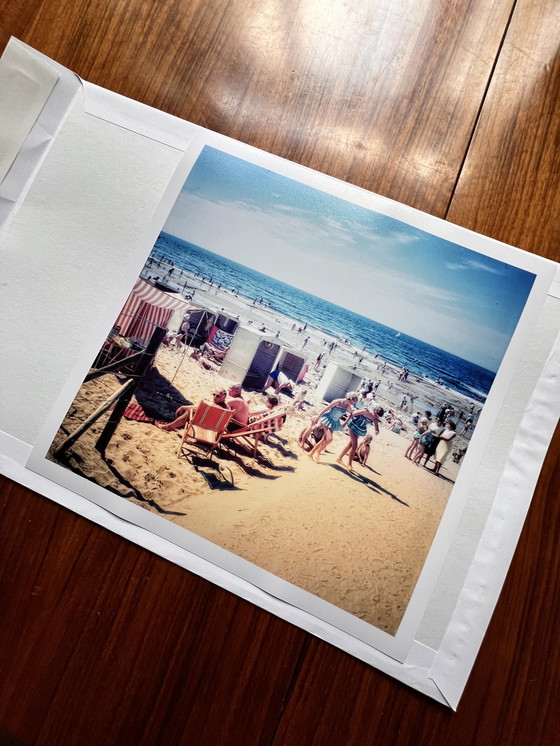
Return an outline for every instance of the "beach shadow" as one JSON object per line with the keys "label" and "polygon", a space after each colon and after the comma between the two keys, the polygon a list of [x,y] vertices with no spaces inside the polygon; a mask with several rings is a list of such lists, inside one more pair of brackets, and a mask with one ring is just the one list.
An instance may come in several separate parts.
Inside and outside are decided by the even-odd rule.
{"label": "beach shadow", "polygon": [[452,478],[447,477],[440,473],[438,476],[437,474],[438,478],[439,478],[453,485],[455,484],[455,480],[451,479]]}
{"label": "beach shadow", "polygon": [[389,491],[382,487],[376,482],[369,478],[355,471],[351,472],[344,467],[338,464],[329,464],[335,469],[347,475],[355,481],[363,484],[370,489],[380,494],[386,495],[395,501],[406,507],[410,507],[408,504]]}
{"label": "beach shadow", "polygon": [[[268,473],[256,467],[251,464],[247,464],[244,459],[251,458],[246,450],[236,444],[233,449],[232,444],[228,444],[227,450],[224,446],[220,450],[220,456],[216,458],[234,462],[246,475],[268,480],[274,480],[278,478],[278,475]],[[274,465],[267,458],[258,455],[256,461],[259,465],[269,469],[275,469]],[[276,470],[280,470],[278,467]]]}
{"label": "beach shadow", "polygon": [[[298,458],[297,454],[292,450],[285,447],[286,439],[282,442],[275,442],[267,439],[266,444],[269,448],[274,448],[278,453],[284,457],[294,460]],[[287,469],[293,470],[293,467],[287,467]]]}
{"label": "beach shadow", "polygon": [[428,467],[424,466],[423,468],[437,478],[441,479],[451,484],[455,484],[455,480],[451,479],[452,478],[447,477],[440,472],[440,473],[436,475],[432,469]]}
{"label": "beach shadow", "polygon": [[[130,499],[135,499],[152,507],[163,515],[182,516],[186,513],[165,510],[154,500],[145,498],[142,493],[123,476],[113,464],[112,460],[105,457],[100,454],[99,456],[113,475],[130,493],[125,494],[108,485],[103,488],[121,498]],[[71,459],[79,463],[82,462],[82,458],[76,453],[71,453],[66,456],[58,457],[57,462],[82,477],[95,484],[99,484],[96,480],[88,476],[78,467],[73,464]]]}
{"label": "beach shadow", "polygon": [[234,485],[233,473],[229,467],[220,465],[218,462],[210,458],[192,452],[186,456],[189,463],[193,466],[194,470],[204,478],[211,490],[228,491],[240,489]]}
{"label": "beach shadow", "polygon": [[159,372],[156,366],[152,366],[139,382],[135,392],[136,399],[148,417],[169,422],[175,419],[177,409],[181,406],[193,404],[178,389],[173,386],[168,379]]}
{"label": "beach shadow", "polygon": [[247,466],[246,461],[248,458],[259,465],[275,472],[295,472],[295,467],[287,465],[285,466],[279,466],[275,464],[258,450],[254,460],[252,454],[243,444],[230,440],[227,443],[222,440],[220,452],[224,457],[234,461],[249,475],[267,479],[275,479],[278,477],[256,469],[253,465]]}
{"label": "beach shadow", "polygon": [[366,468],[371,471],[375,474],[379,476],[381,476],[381,473],[376,471],[377,470],[373,469],[374,468],[366,464],[364,468]]}

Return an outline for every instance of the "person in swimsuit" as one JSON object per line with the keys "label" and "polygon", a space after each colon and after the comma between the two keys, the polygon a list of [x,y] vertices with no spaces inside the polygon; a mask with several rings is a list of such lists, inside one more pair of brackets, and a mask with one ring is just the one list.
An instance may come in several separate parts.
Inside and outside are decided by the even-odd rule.
{"label": "person in swimsuit", "polygon": [[405,452],[405,457],[410,460],[414,460],[416,453],[420,447],[420,440],[424,432],[428,430],[428,421],[425,417],[419,419],[411,442]]}
{"label": "person in swimsuit", "polygon": [[272,386],[276,395],[277,395],[284,389],[288,389],[291,393],[293,390],[293,384],[283,372],[278,369],[275,369],[269,373],[267,379],[261,393],[266,393],[267,389]]}
{"label": "person in swimsuit", "polygon": [[341,419],[344,415],[349,415],[359,398],[357,392],[348,392],[345,398],[335,399],[313,419],[311,423],[313,427],[319,423],[323,426],[324,430],[323,438],[313,447],[309,453],[310,458],[316,461],[320,455],[332,441],[334,432],[343,430],[343,426]]}
{"label": "person in swimsuit", "polygon": [[[190,420],[196,409],[196,406],[190,405],[186,405],[179,407],[176,411],[176,419],[169,423],[156,423],[156,426],[160,429],[166,431],[173,431],[186,425]],[[218,390],[213,393],[213,404],[221,407],[227,409],[229,408],[226,403],[227,392],[224,390]]]}
{"label": "person in swimsuit", "polygon": [[349,436],[349,441],[336,460],[338,464],[345,466],[342,459],[348,452],[348,469],[353,472],[352,464],[358,445],[358,438],[366,436],[368,425],[373,424],[377,436],[379,433],[379,418],[384,415],[384,409],[379,406],[357,410],[351,414],[346,424]]}

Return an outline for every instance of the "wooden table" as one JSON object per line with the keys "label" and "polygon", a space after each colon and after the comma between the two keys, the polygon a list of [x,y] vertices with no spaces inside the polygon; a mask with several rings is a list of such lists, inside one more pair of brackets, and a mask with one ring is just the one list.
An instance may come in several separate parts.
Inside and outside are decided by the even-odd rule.
{"label": "wooden table", "polygon": [[[506,584],[457,715],[329,645],[11,482],[2,479],[0,674],[0,742],[47,745],[132,744],[354,745],[373,744],[550,744],[558,742],[559,710],[558,530],[560,505],[560,429],[553,440]],[[559,239],[560,11],[558,0],[384,0],[275,0],[11,0],[0,12],[0,46],[13,34],[97,84],[264,149],[546,257],[560,259]]]}

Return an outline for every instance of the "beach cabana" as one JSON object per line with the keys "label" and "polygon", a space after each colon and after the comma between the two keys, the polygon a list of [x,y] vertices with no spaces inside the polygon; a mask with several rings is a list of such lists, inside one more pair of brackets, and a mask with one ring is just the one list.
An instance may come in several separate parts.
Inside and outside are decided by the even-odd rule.
{"label": "beach cabana", "polygon": [[343,398],[348,391],[358,390],[363,377],[354,371],[331,362],[327,366],[323,375],[316,389],[316,395],[321,399],[327,402],[330,402],[337,398]]}
{"label": "beach cabana", "polygon": [[277,362],[276,367],[292,381],[298,383],[303,380],[308,368],[307,359],[300,351],[293,349],[288,349],[284,348],[280,354]]}
{"label": "beach cabana", "polygon": [[190,307],[185,315],[181,328],[185,333],[185,343],[195,347],[200,347],[204,342],[208,342],[222,349],[228,346],[239,325],[239,320],[225,313],[224,309],[218,309],[198,304]]}
{"label": "beach cabana", "polygon": [[266,334],[247,327],[238,327],[218,374],[230,380],[241,382],[245,389],[262,389],[267,379],[269,372],[274,369],[282,348],[274,338]]}
{"label": "beach cabana", "polygon": [[120,335],[129,339],[133,339],[141,345],[146,345],[156,327],[166,327],[174,311],[187,308],[188,304],[179,293],[165,292],[155,287],[139,277],[136,283],[117,319],[116,324],[119,328]]}

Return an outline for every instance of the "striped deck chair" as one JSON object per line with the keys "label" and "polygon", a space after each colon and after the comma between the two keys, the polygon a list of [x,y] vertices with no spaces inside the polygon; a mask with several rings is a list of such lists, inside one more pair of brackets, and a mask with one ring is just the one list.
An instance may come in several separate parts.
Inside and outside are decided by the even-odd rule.
{"label": "striped deck chair", "polygon": [[233,411],[211,404],[202,401],[197,407],[190,422],[185,427],[179,449],[178,458],[183,454],[185,445],[189,443],[199,444],[199,443],[211,445],[211,453],[219,443],[219,439],[226,429],[233,415]]}
{"label": "striped deck chair", "polygon": [[276,432],[282,428],[285,418],[285,412],[278,410],[271,410],[270,414],[263,415],[256,418],[243,427],[233,431],[225,431],[219,436],[217,445],[222,443],[226,444],[227,440],[242,441],[248,444],[252,449],[253,458],[257,458],[259,441],[272,433]]}

